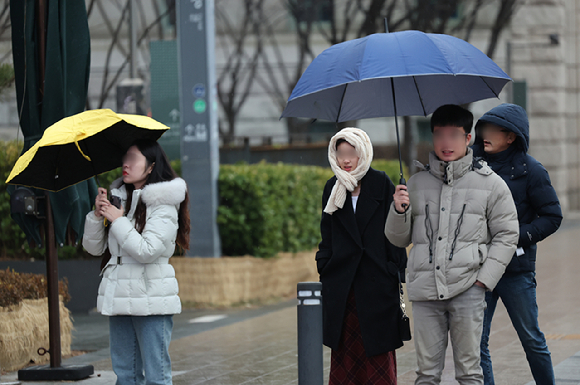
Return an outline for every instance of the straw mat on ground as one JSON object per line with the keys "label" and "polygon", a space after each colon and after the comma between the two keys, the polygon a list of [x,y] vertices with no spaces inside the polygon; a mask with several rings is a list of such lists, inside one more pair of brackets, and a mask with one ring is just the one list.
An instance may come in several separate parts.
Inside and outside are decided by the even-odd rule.
{"label": "straw mat on ground", "polygon": [[[0,307],[0,369],[7,371],[14,371],[24,367],[32,361],[36,363],[48,362],[49,354],[42,356],[38,355],[37,350],[41,347],[48,349],[49,345],[48,320],[48,305],[47,298],[32,300],[25,299],[21,303],[7,307]],[[72,337],[71,333],[73,326],[69,310],[64,305],[61,297],[60,308],[61,346],[63,356],[69,355]]]}

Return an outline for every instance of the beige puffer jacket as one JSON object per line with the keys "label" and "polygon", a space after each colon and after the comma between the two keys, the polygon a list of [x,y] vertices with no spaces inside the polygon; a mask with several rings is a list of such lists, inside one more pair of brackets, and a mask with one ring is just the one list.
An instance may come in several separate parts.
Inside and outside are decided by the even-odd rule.
{"label": "beige puffer jacket", "polygon": [[478,280],[493,290],[503,274],[515,251],[519,234],[519,228],[516,209],[510,192],[505,182],[482,161],[474,162],[471,148],[468,154],[459,160],[447,163],[439,160],[433,151],[430,155],[430,165],[410,178],[408,185],[411,205],[405,214],[398,214],[392,204],[386,223],[385,233],[390,242],[399,247],[406,247],[413,242],[408,261],[408,272],[407,287],[410,301],[444,300],[452,298],[466,291]]}

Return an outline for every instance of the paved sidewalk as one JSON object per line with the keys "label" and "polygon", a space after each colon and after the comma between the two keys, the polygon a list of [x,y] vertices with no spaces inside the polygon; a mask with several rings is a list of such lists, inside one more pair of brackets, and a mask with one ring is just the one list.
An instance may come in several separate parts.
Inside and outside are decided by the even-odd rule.
{"label": "paved sidewalk", "polygon": [[[249,310],[242,314],[238,311],[210,311],[185,313],[176,322],[174,338],[170,348],[173,364],[174,384],[232,385],[251,384],[286,385],[297,383],[296,315],[295,300],[257,310]],[[569,219],[558,233],[539,245],[537,277],[541,327],[547,337],[556,371],[557,384],[580,384],[580,219]],[[490,342],[496,383],[503,385],[519,385],[530,384],[532,377],[523,351],[503,306],[499,304],[492,326]],[[66,360],[63,364],[92,363],[95,367],[95,376],[78,382],[85,385],[110,384],[114,381],[106,340],[106,323],[98,315],[90,319],[77,318],[75,324],[78,329],[73,347],[99,346],[101,350]],[[399,385],[412,385],[415,378],[415,353],[412,342],[397,351]],[[452,359],[449,348],[442,384],[455,384]],[[189,324],[189,319],[209,315],[228,316],[211,324]],[[330,351],[325,349],[325,374],[328,375]],[[16,372],[2,377],[3,381],[16,378]]]}

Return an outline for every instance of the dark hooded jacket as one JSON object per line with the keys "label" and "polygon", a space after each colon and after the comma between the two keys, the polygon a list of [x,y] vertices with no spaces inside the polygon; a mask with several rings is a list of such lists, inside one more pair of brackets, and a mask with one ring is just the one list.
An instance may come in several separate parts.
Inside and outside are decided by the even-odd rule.
{"label": "dark hooded jacket", "polygon": [[531,272],[535,271],[537,243],[554,233],[560,226],[562,219],[562,213],[559,201],[551,182],[547,171],[541,163],[527,153],[529,146],[529,125],[526,113],[522,107],[511,104],[502,104],[492,109],[482,116],[476,125],[476,134],[484,124],[489,123],[499,126],[518,135],[516,141],[506,150],[497,154],[485,154],[482,136],[477,135],[473,146],[474,156],[483,158],[488,164],[507,184],[511,191],[517,209],[520,228],[520,235],[518,248],[523,248],[525,254],[518,256],[516,252],[506,270],[506,274],[512,273]]}

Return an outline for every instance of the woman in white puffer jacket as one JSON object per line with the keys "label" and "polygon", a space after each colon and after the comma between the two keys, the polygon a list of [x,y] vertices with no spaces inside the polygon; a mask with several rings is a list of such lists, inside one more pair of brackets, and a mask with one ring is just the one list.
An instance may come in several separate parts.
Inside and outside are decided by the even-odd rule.
{"label": "woman in white puffer jacket", "polygon": [[86,216],[83,246],[91,255],[105,255],[106,263],[101,274],[103,278],[98,291],[97,308],[101,314],[110,316],[110,346],[113,369],[117,376],[117,384],[172,384],[171,363],[168,350],[173,326],[173,314],[181,313],[181,304],[178,294],[178,285],[173,267],[167,262],[174,253],[176,243],[185,251],[189,246],[189,230],[188,193],[186,183],[175,175],[159,143],[142,139],[129,148],[123,159],[123,176],[111,185],[111,195],[120,198],[121,208],[116,208],[107,198],[107,190],[100,188],[95,203],[95,209]]}

